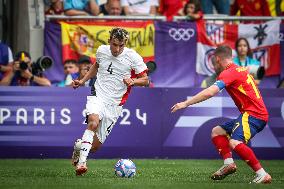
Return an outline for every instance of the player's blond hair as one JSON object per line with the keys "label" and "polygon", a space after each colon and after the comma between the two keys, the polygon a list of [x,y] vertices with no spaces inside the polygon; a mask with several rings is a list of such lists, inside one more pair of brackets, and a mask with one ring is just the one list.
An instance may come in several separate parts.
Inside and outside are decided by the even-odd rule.
{"label": "player's blond hair", "polygon": [[230,47],[227,45],[221,45],[217,47],[214,53],[214,55],[216,55],[223,59],[230,58],[232,58],[232,51],[231,47]]}
{"label": "player's blond hair", "polygon": [[120,41],[127,41],[129,38],[129,32],[126,30],[122,28],[116,27],[117,28],[112,28],[112,30],[110,32],[110,40],[113,39],[118,39]]}

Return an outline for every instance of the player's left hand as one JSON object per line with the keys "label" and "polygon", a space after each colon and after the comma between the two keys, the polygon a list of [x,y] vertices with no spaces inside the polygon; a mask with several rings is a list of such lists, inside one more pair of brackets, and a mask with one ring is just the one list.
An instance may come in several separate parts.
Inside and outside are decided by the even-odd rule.
{"label": "player's left hand", "polygon": [[131,78],[124,78],[123,81],[127,86],[127,87],[135,85],[134,84],[134,80]]}
{"label": "player's left hand", "polygon": [[75,90],[76,89],[79,87],[84,85],[84,83],[80,80],[76,80],[78,79],[74,80],[73,79],[72,86]]}
{"label": "player's left hand", "polygon": [[180,109],[186,108],[187,106],[188,105],[184,102],[180,102],[178,103],[173,106],[172,105],[171,112],[172,113],[173,113]]}

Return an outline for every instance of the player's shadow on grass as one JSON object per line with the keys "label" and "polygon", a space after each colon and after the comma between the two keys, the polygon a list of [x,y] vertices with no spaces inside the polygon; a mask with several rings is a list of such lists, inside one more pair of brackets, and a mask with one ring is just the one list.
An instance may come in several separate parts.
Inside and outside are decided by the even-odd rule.
{"label": "player's shadow on grass", "polygon": [[206,122],[201,126],[199,128],[194,136],[193,143],[193,147],[196,152],[202,157],[207,156],[205,157],[212,158],[220,158],[220,157],[217,151],[212,143],[211,138],[211,133],[212,129],[216,126],[224,123],[230,120],[232,120],[228,118],[221,117],[219,118],[215,118],[210,120]]}

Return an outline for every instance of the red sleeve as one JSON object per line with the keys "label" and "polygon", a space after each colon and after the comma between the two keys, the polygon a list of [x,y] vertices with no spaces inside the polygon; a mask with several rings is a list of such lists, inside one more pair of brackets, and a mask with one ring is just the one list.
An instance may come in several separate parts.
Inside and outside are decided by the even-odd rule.
{"label": "red sleeve", "polygon": [[271,16],[271,15],[270,11],[269,6],[266,0],[262,0],[261,5],[262,3],[263,15],[264,16]]}
{"label": "red sleeve", "polygon": [[162,0],[159,1],[159,5],[158,12],[161,14],[163,14],[165,10],[163,9],[165,9],[164,6],[164,1]]}
{"label": "red sleeve", "polygon": [[230,15],[236,15],[239,9],[238,5],[238,1],[236,0],[235,0],[233,4],[231,5],[230,10]]}
{"label": "red sleeve", "polygon": [[136,74],[136,77],[142,77],[142,75],[146,73],[147,74],[148,73],[148,69],[147,69],[143,71],[138,74]]}
{"label": "red sleeve", "polygon": [[203,12],[202,11],[198,11],[198,15],[201,17],[198,19],[203,19]]}
{"label": "red sleeve", "polygon": [[233,83],[234,79],[234,74],[232,73],[228,70],[224,70],[224,71],[220,73],[220,74],[217,78],[217,80],[220,80],[224,82],[226,87],[231,85]]}

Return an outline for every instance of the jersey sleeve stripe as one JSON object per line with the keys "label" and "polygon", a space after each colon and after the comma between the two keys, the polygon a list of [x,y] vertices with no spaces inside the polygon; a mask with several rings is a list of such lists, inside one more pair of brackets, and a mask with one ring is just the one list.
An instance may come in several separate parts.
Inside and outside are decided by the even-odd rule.
{"label": "jersey sleeve stripe", "polygon": [[124,105],[124,104],[128,98],[129,95],[131,90],[131,87],[127,87],[127,91],[126,92],[123,96],[119,105],[120,106]]}
{"label": "jersey sleeve stripe", "polygon": [[148,69],[145,69],[145,70],[141,72],[138,74],[136,74],[137,77],[141,77],[143,74],[148,72]]}

